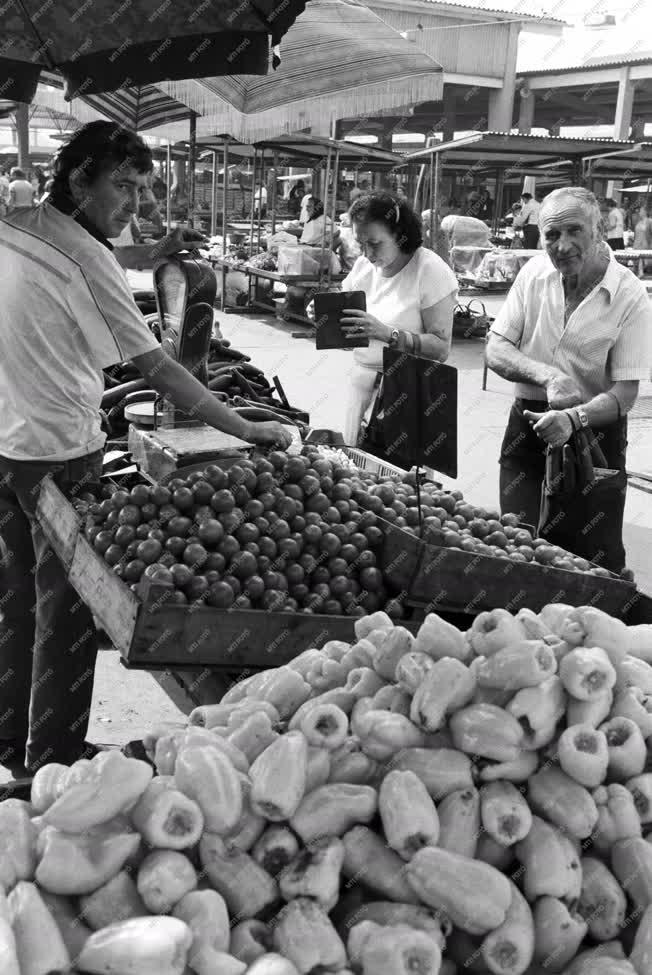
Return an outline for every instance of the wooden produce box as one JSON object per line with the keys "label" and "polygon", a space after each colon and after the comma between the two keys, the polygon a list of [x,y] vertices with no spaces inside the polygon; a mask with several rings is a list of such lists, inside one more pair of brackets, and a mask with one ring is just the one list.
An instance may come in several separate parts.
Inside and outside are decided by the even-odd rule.
{"label": "wooden produce box", "polygon": [[460,612],[471,616],[495,608],[505,608],[514,613],[524,607],[537,611],[553,601],[577,606],[592,605],[629,622],[642,622],[643,603],[650,604],[650,598],[637,591],[635,585],[616,578],[607,578],[531,563],[519,562],[428,544],[400,528],[386,522],[382,560],[384,573],[390,582],[404,592],[408,600],[414,604],[428,607],[429,611]]}
{"label": "wooden produce box", "polygon": [[[95,551],[83,534],[82,519],[50,479],[42,487],[37,510],[37,516],[51,544],[68,570],[70,581],[108,635],[126,665],[143,669],[178,668],[182,670],[208,668],[228,671],[267,668],[283,665],[310,647],[320,647],[332,639],[355,642],[354,617],[235,609],[223,610],[206,606],[195,607],[167,604],[168,587],[150,581],[143,599],[138,598]],[[419,622],[407,622],[406,626],[414,633],[418,628]]]}

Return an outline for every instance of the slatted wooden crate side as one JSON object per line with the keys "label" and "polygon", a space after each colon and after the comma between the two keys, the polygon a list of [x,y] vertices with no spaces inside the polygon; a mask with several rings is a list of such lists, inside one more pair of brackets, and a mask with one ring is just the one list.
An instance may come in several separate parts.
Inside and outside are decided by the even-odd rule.
{"label": "slatted wooden crate side", "polygon": [[[144,606],[138,618],[133,641],[127,660],[129,666],[148,667],[200,668],[209,667],[232,671],[269,668],[285,665],[309,647],[320,648],[331,639],[356,643],[353,617],[243,609],[223,610],[206,606],[195,607],[170,604],[168,600],[170,589],[148,579]],[[412,621],[403,624],[415,634],[420,624]]]}
{"label": "slatted wooden crate side", "polygon": [[103,628],[116,648],[124,655],[128,653],[132,640],[140,603],[133,593],[118,577],[92,547],[81,531],[82,522],[73,507],[53,481],[49,479],[43,482],[37,507],[37,516],[53,548],[67,569],[69,580]]}
{"label": "slatted wooden crate side", "polygon": [[68,570],[72,562],[76,544],[82,527],[82,519],[67,500],[51,478],[47,478],[42,482],[37,505],[37,517],[46,536],[52,547]]}

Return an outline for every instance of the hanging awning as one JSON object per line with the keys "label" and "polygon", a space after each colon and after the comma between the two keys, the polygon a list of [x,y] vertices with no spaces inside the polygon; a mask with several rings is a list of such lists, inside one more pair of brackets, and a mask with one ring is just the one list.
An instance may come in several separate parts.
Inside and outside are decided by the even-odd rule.
{"label": "hanging awning", "polygon": [[109,119],[135,131],[141,131],[189,120],[193,113],[192,109],[178,101],[154,85],[138,85],[95,94],[86,94],[67,103],[63,93],[64,81],[60,75],[46,71],[43,76],[44,84],[39,84],[33,102],[61,112],[67,107],[81,121],[86,122],[102,117]]}
{"label": "hanging awning", "polygon": [[317,126],[322,133],[337,118],[359,117],[425,101],[440,101],[443,91],[443,75],[441,65],[387,24],[375,13],[357,0],[313,0],[289,31],[283,45],[283,63],[270,78],[247,76],[224,76],[164,83],[160,86],[171,95],[199,112],[204,118],[198,125],[198,136],[209,135],[214,131],[228,132],[243,143]]}
{"label": "hanging awning", "polygon": [[42,69],[60,70],[65,80],[67,98],[187,77],[212,77],[222,74],[267,74],[270,58],[270,43],[275,47],[304,9],[308,0],[223,0],[199,3],[195,0],[128,0],[119,4],[114,0],[55,0],[8,0],[2,12],[2,54],[0,58],[0,87],[3,97],[23,102],[32,102]]}

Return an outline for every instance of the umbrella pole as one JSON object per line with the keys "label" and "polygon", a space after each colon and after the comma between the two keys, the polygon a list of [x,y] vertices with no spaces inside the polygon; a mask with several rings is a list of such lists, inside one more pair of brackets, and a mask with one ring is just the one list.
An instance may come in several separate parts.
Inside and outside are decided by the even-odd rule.
{"label": "umbrella pole", "polygon": [[223,256],[226,257],[227,245],[227,205],[228,179],[227,175],[228,171],[228,140],[225,139],[223,150],[224,173],[222,203],[223,208],[222,221]]}
{"label": "umbrella pole", "polygon": [[273,235],[276,231],[276,219],[277,197],[277,178],[276,178],[278,170],[278,152],[274,152],[273,159],[273,165],[275,177],[271,188],[272,192],[272,201],[271,222],[272,220],[271,232]]}
{"label": "umbrella pole", "polygon": [[[258,205],[257,234],[257,251],[260,252],[261,246],[262,203],[262,192],[259,196]],[[261,177],[260,182],[262,191],[262,187],[265,183],[265,162],[264,149],[261,158]],[[256,199],[256,187],[254,183],[254,206]]]}
{"label": "umbrella pole", "polygon": [[166,195],[166,226],[167,233],[171,233],[171,146],[168,141],[166,153],[166,186],[167,190]]}
{"label": "umbrella pole", "polygon": [[254,223],[254,205],[256,181],[257,159],[257,148],[254,148],[252,181],[252,198],[250,224],[250,259],[253,255]]}
{"label": "umbrella pole", "polygon": [[429,234],[430,248],[434,251],[436,250],[434,236],[435,210],[435,198],[439,176],[439,153],[436,152],[431,154],[430,160],[429,183],[429,202],[430,206],[429,221]]}
{"label": "umbrella pole", "polygon": [[[332,150],[329,145],[327,156],[327,161],[325,177],[324,192],[324,217],[327,212],[328,191],[331,167],[331,158]],[[326,238],[326,222],[325,220],[322,235],[320,257],[319,280],[319,285],[321,288],[323,276],[323,262]]]}
{"label": "umbrella pole", "polygon": [[499,222],[503,207],[504,187],[504,170],[498,170],[496,173],[496,198],[494,206],[493,233],[496,234],[498,233]]}
{"label": "umbrella pole", "polygon": [[337,188],[339,175],[340,155],[339,148],[335,151],[335,155],[332,201],[331,214],[331,223],[329,233],[329,247],[328,260],[327,283],[329,288],[331,284],[331,269],[332,263],[331,259],[334,230],[336,214],[337,200]]}
{"label": "umbrella pole", "polygon": [[188,224],[192,229],[194,222],[195,194],[195,161],[196,139],[196,113],[192,112],[190,118],[189,147],[189,158],[188,162],[189,166],[188,205]]}
{"label": "umbrella pole", "polygon": [[215,236],[216,232],[216,203],[218,175],[217,174],[217,151],[213,149],[212,191],[211,208],[211,236]]}

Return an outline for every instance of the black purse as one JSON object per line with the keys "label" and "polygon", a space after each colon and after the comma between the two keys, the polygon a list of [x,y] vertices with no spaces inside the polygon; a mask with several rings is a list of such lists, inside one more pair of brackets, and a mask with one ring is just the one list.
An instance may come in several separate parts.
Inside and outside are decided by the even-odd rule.
{"label": "black purse", "polygon": [[[465,305],[458,303],[454,311],[453,322],[453,335],[466,339],[478,337],[484,338],[489,330],[492,320],[488,315],[483,302],[478,299],[472,299]],[[480,305],[481,311],[473,308],[474,302]]]}
{"label": "black purse", "polygon": [[619,532],[613,530],[616,514],[621,521],[628,478],[626,471],[610,469],[593,431],[589,428],[574,431],[568,442],[561,447],[548,447],[546,454],[546,470],[542,488],[538,535],[575,554],[617,573],[622,569],[622,544]]}

